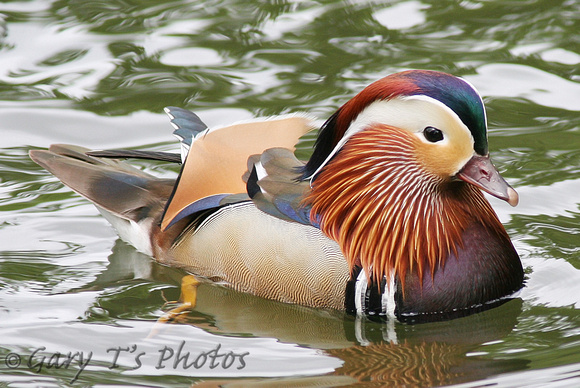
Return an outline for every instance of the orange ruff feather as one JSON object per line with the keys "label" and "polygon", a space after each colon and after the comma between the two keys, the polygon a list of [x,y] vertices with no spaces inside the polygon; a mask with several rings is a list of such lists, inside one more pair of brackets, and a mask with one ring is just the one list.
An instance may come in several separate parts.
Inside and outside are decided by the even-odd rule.
{"label": "orange ruff feather", "polygon": [[462,232],[472,223],[479,222],[500,233],[505,233],[497,216],[479,189],[469,184],[449,178],[445,179],[428,172],[420,163],[417,154],[421,140],[413,134],[401,129],[382,125],[368,128],[352,137],[332,160],[322,169],[313,182],[311,191],[304,201],[312,206],[311,216],[319,221],[321,230],[327,235],[338,242],[352,270],[355,265],[360,264],[369,276],[379,283],[384,274],[388,280],[391,274],[399,275],[403,286],[407,271],[416,271],[421,280],[426,267],[431,268],[431,277],[438,267],[443,265],[450,252],[457,253],[457,248],[462,246]]}

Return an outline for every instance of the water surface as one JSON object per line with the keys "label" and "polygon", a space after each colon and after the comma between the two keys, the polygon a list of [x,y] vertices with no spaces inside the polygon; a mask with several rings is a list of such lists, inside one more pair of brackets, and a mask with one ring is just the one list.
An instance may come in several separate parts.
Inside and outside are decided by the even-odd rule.
{"label": "water surface", "polygon": [[[249,2],[240,0],[188,1],[32,1],[5,1],[0,6],[0,382],[9,387],[92,386],[183,386],[202,382],[246,386],[256,385],[465,386],[579,386],[580,380],[580,54],[578,35],[580,7],[574,0],[482,1],[293,1]],[[399,324],[382,325],[332,312],[276,303],[207,284],[199,288],[199,306],[176,325],[155,325],[178,297],[182,271],[161,266],[121,241],[94,208],[28,159],[27,151],[54,143],[73,143],[93,148],[130,147],[170,151],[178,149],[162,107],[179,106],[194,110],[210,126],[267,115],[306,111],[323,120],[367,84],[385,75],[410,68],[441,70],[465,77],[479,89],[487,106],[491,155],[503,175],[520,193],[521,203],[516,209],[498,200],[490,199],[512,238],[527,272],[526,286],[518,298],[495,309],[453,321],[411,326]],[[140,164],[145,170],[158,175],[175,176],[175,166]],[[298,156],[307,157],[314,138],[310,135],[299,144]],[[72,357],[69,367],[55,353]]]}

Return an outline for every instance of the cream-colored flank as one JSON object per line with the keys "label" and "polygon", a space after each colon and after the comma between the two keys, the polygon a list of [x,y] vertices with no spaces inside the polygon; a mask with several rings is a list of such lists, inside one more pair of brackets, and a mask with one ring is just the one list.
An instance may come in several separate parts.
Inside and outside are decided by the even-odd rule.
{"label": "cream-colored flank", "polygon": [[169,265],[181,267],[190,272],[222,284],[228,285],[239,291],[247,292],[263,297],[289,303],[297,303],[308,306],[340,309],[344,309],[345,285],[349,278],[348,266],[337,243],[328,238],[317,228],[275,218],[259,210],[249,201],[222,208],[212,215],[194,230],[187,230],[168,252],[157,260]]}

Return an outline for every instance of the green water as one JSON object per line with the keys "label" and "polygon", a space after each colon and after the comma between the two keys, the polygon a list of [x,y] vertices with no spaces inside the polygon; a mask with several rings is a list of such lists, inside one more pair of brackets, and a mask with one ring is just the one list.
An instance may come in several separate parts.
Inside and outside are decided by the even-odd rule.
{"label": "green water", "polygon": [[[201,382],[241,386],[440,386],[580,386],[580,34],[580,4],[575,0],[400,1],[136,1],[5,1],[0,4],[0,387],[107,386],[187,386]],[[490,199],[512,238],[526,268],[527,284],[518,298],[498,308],[455,321],[411,326],[398,324],[380,325],[333,312],[275,303],[210,285],[200,286],[197,309],[176,325],[154,325],[178,297],[182,271],[160,266],[120,241],[95,208],[28,159],[27,151],[54,143],[74,143],[92,148],[133,147],[168,151],[177,149],[163,107],[171,105],[193,109],[210,126],[266,115],[306,110],[322,120],[367,84],[389,73],[411,68],[440,70],[463,76],[479,89],[487,106],[492,159],[509,182],[519,191],[521,202],[515,209],[498,200]],[[140,164],[149,172],[167,176],[175,175],[173,166]],[[307,158],[313,138],[303,140],[297,154]],[[75,356],[67,368],[61,355]]]}

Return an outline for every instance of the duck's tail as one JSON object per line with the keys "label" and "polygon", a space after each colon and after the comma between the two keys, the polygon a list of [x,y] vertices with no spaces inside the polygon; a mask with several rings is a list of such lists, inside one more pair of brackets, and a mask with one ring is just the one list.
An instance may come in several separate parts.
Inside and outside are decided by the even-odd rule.
{"label": "duck's tail", "polygon": [[145,253],[152,255],[152,250],[150,238],[152,228],[158,227],[166,201],[172,191],[175,181],[171,179],[160,179],[152,176],[119,160],[98,158],[85,154],[90,150],[77,146],[56,144],[51,146],[48,150],[30,150],[31,159],[54,175],[66,185],[95,204],[108,221],[116,228],[120,237]]}

